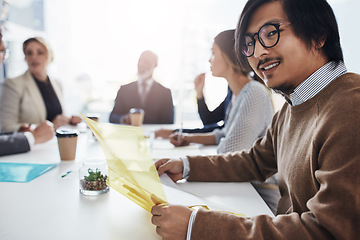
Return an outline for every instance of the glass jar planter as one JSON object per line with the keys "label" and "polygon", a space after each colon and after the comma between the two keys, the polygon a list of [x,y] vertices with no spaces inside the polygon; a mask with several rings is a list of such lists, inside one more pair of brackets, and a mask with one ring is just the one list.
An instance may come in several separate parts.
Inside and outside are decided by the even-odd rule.
{"label": "glass jar planter", "polygon": [[79,189],[82,194],[92,196],[100,195],[109,191],[109,187],[106,182],[108,175],[108,170],[107,165],[105,160],[93,159],[95,160],[88,160],[82,163],[82,166],[79,171],[79,176],[80,180]]}

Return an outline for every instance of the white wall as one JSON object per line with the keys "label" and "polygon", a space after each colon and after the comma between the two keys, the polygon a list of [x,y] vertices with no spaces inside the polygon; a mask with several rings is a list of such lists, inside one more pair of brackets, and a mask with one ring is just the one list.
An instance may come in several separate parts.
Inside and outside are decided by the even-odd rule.
{"label": "white wall", "polygon": [[[45,0],[45,36],[53,46],[55,54],[55,60],[49,71],[62,80],[67,101],[67,109],[69,113],[75,113],[79,111],[94,111],[106,113],[110,111],[119,86],[135,79],[137,59],[141,52],[146,49],[151,49],[159,55],[159,66],[156,72],[157,79],[163,84],[173,90],[173,98],[178,110],[184,111],[184,117],[190,120],[197,120],[195,96],[193,91],[193,79],[198,73],[210,71],[208,61],[213,38],[221,31],[235,27],[239,16],[245,3],[245,0],[186,0],[180,1],[158,0],[134,0],[130,1],[120,0]],[[360,73],[360,59],[357,55],[360,51],[358,27],[360,0],[331,0],[330,3],[333,7],[338,20],[346,66],[351,71]],[[211,109],[222,101],[226,93],[226,80],[213,78],[208,74],[206,91]],[[21,42],[19,42],[18,63],[10,70],[10,76],[18,75],[26,69],[21,52]],[[178,114],[177,121],[181,119],[183,114]],[[88,103],[87,108],[83,108],[83,103]]]}

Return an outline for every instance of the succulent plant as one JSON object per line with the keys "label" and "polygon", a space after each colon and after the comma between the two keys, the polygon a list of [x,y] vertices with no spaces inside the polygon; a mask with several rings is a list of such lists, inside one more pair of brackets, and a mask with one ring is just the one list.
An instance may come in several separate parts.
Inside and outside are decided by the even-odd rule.
{"label": "succulent plant", "polygon": [[106,180],[106,176],[105,178],[103,174],[102,176],[100,169],[96,168],[95,173],[90,167],[88,170],[89,176],[84,176],[84,179],[88,181],[94,181],[104,179]]}

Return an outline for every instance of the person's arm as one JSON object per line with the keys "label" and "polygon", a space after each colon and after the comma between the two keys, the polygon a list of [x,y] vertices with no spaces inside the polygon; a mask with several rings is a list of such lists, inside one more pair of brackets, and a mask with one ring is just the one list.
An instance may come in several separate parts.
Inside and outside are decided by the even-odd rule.
{"label": "person's arm", "polygon": [[202,99],[197,99],[198,111],[200,118],[204,125],[214,124],[222,120],[224,120],[225,114],[225,103],[224,101],[216,108],[212,111],[209,110],[204,98],[200,98]]}
{"label": "person's arm", "polygon": [[[313,142],[314,148],[314,165],[311,166],[314,183],[318,185],[316,193],[311,195],[305,203],[298,203],[307,207],[302,212],[296,204],[284,214],[280,214],[273,218],[265,215],[248,218],[244,218],[218,212],[198,210],[192,230],[192,239],[230,239],[237,235],[245,239],[357,239],[359,234],[360,208],[358,201],[360,194],[358,169],[360,169],[360,163],[359,159],[360,149],[356,143],[360,142],[358,123],[353,119],[358,119],[359,111],[354,112],[356,101],[352,99],[331,111],[326,111],[328,122],[322,122],[323,127],[314,133],[314,138],[308,140]],[[277,142],[272,140],[268,130],[263,140],[258,140],[249,152],[210,157],[189,157],[191,171],[188,180],[205,181],[237,181],[250,180],[252,174],[256,179],[269,174],[266,168],[271,167],[266,159],[259,161],[264,156],[271,156],[275,159],[276,151],[268,152],[270,148],[265,146],[276,146]],[[347,106],[347,111],[341,110]],[[343,119],[345,115],[350,117]],[[354,113],[349,116],[349,112]],[[338,116],[328,116],[332,114]],[[249,163],[244,165],[245,161]]]}
{"label": "person's arm", "polygon": [[55,129],[57,129],[62,126],[64,126],[68,124],[70,124],[70,118],[69,118],[62,114],[58,114],[52,121],[54,125]]}
{"label": "person's arm", "polygon": [[[280,215],[275,218],[264,215],[248,218],[238,217],[234,215],[215,211],[207,211],[200,209],[197,213],[192,229],[191,238],[200,240],[231,239],[237,238],[250,239],[329,239],[331,235],[318,225],[318,221],[312,221],[313,217],[310,212],[300,216],[298,213],[292,213],[285,215]],[[266,138],[257,142],[255,146],[250,152],[246,152],[223,155],[189,157],[191,170],[189,180],[210,181],[237,181],[250,179],[248,171],[251,165],[255,164],[255,159],[264,155],[271,156],[275,160],[275,156],[269,152],[273,145],[271,135],[269,130]],[[162,209],[162,206],[156,206],[152,208],[156,214],[152,217],[157,219],[153,223],[163,231],[158,234],[166,233],[166,235],[160,235],[165,239],[177,239],[177,236],[184,236],[187,230],[184,229],[174,232],[169,227],[173,221],[169,216],[175,211],[175,208]],[[181,210],[177,208],[176,213],[179,218],[184,220],[177,225],[182,226],[189,223],[189,219],[185,209]],[[169,172],[177,168],[170,165],[163,170]],[[327,215],[326,218],[330,220],[334,219],[333,224],[338,224],[337,219]],[[307,220],[308,224],[304,224],[303,220]],[[254,168],[251,172],[257,172]],[[179,166],[178,169],[174,172],[179,172]],[[325,218],[326,213],[326,212],[323,212]],[[349,221],[355,221],[350,218]]]}
{"label": "person's arm", "polygon": [[205,83],[205,73],[204,73],[197,75],[194,81],[194,84],[198,106],[198,112],[202,121],[204,125],[214,124],[224,119],[223,111],[224,112],[225,111],[224,106],[225,105],[221,104],[213,111],[209,110],[205,101],[203,91]]}
{"label": "person's arm", "polygon": [[201,119],[204,125],[207,125],[214,124],[225,119],[225,116],[226,110],[231,100],[232,94],[232,92],[228,88],[228,93],[223,102],[216,108],[212,111],[209,110],[204,98],[197,99],[198,108],[198,112]]}
{"label": "person's arm", "polygon": [[44,121],[39,125],[32,131],[31,132],[34,138],[34,144],[38,144],[46,142],[53,138],[55,135],[55,131],[54,124],[49,121]]}
{"label": "person's arm", "polygon": [[215,138],[213,133],[192,133],[194,134],[184,133],[180,134],[177,132],[172,134],[169,137],[170,142],[175,146],[185,146],[190,144],[191,143],[198,143],[206,145],[215,145],[216,143]]}
{"label": "person's arm", "polygon": [[[125,108],[124,101],[125,100],[123,95],[124,95],[122,87],[120,87],[115,100],[114,106],[109,118],[110,123],[123,123],[125,119],[125,121],[129,120],[129,117],[128,110]],[[128,125],[130,123],[129,121]]]}
{"label": "person's arm", "polygon": [[[210,124],[212,125],[207,125],[202,128],[186,129],[182,129],[182,132],[185,133],[207,133],[211,132],[216,129],[220,129],[224,126],[220,126],[217,124]],[[170,135],[176,132],[179,132],[179,129],[168,129],[162,128],[155,131],[155,135],[156,139],[158,137],[165,138],[163,139],[169,138]]]}
{"label": "person's arm", "polygon": [[20,132],[13,132],[15,133],[7,134],[1,134],[0,137],[0,156],[3,156],[13,154],[22,153],[26,152],[30,150],[30,146],[28,141],[24,133]]}
{"label": "person's arm", "polygon": [[[212,124],[206,125],[202,128],[187,129],[183,129],[183,132],[186,133],[207,133],[211,132],[216,129],[220,129],[224,126],[223,125],[219,125],[216,123]],[[177,132],[179,130],[177,129],[173,132]]]}

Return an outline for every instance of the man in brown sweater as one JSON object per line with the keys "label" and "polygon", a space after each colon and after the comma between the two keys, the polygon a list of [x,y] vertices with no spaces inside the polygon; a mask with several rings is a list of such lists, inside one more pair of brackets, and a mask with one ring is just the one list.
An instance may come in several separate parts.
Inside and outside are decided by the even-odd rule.
{"label": "man in brown sweater", "polygon": [[286,239],[359,239],[360,233],[360,150],[360,75],[348,73],[344,64],[336,20],[332,10],[326,0],[249,0],[241,14],[236,33],[236,48],[239,59],[243,66],[249,66],[266,81],[268,86],[282,93],[287,101],[282,108],[274,117],[265,137],[259,139],[249,151],[212,156],[191,156],[181,159],[162,159],[155,163],[160,175],[165,172],[175,181],[185,177],[190,181],[241,181],[264,180],[278,171],[278,181],[281,194],[276,217],[272,217],[264,215],[246,218],[218,212],[201,210],[193,211],[185,207],[171,204],[154,206],[152,210],[152,223],[157,226],[156,232],[165,239]]}

